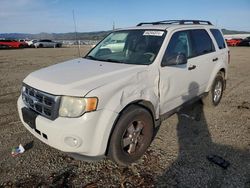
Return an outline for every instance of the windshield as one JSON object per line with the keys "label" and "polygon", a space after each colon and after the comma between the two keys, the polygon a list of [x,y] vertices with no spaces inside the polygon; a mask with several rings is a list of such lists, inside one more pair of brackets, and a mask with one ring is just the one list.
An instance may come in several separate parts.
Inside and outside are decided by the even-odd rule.
{"label": "windshield", "polygon": [[156,57],[158,53],[164,39],[166,32],[161,30],[128,30],[124,31],[117,31],[110,34],[93,49],[84,57],[86,58],[95,60],[112,62],[119,63],[133,64],[144,65],[148,65],[152,63]]}

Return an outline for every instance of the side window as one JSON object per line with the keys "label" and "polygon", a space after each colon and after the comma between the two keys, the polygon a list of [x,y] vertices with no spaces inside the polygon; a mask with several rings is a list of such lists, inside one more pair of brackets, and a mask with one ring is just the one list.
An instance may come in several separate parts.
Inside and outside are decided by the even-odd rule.
{"label": "side window", "polygon": [[213,43],[211,39],[206,30],[202,29],[198,29],[196,30],[191,30],[192,42],[194,49],[193,48],[194,56],[196,56],[203,55],[212,52],[216,51],[215,50]]}
{"label": "side window", "polygon": [[176,61],[176,58],[178,58],[178,55],[184,55],[184,57],[188,58],[192,56],[192,52],[190,40],[189,31],[187,30],[183,31],[179,31],[173,34],[170,40],[162,60],[162,66],[177,64],[178,63],[172,63]]}
{"label": "side window", "polygon": [[219,48],[220,49],[224,49],[226,47],[223,36],[222,36],[221,32],[217,29],[210,29],[210,30],[216,41]]}

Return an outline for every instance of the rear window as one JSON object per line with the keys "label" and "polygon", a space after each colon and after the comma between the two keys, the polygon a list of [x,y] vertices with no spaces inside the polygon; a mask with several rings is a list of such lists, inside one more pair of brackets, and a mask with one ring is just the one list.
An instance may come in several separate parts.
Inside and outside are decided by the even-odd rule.
{"label": "rear window", "polygon": [[197,56],[205,54],[212,52],[216,51],[215,50],[213,43],[211,39],[206,30],[202,29],[198,29],[196,30],[191,30],[192,40],[193,46],[193,50],[194,56]]}
{"label": "rear window", "polygon": [[216,41],[219,48],[220,49],[224,49],[226,47],[223,36],[222,36],[221,32],[217,29],[210,29],[210,30],[214,37]]}
{"label": "rear window", "polygon": [[40,42],[53,42],[50,40],[40,40]]}

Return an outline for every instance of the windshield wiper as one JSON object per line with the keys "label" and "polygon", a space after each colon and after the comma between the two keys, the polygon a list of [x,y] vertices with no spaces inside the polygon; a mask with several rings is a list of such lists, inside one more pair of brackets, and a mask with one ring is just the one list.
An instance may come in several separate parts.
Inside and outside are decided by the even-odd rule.
{"label": "windshield wiper", "polygon": [[112,59],[105,59],[104,61],[116,63],[125,63],[123,62],[118,60]]}
{"label": "windshield wiper", "polygon": [[100,62],[100,59],[93,57],[95,56],[87,55],[89,56],[85,56],[85,58],[93,60],[99,60]]}
{"label": "windshield wiper", "polygon": [[102,61],[104,61],[116,63],[125,63],[123,62],[118,60],[112,59],[99,59],[93,56],[89,55],[87,56],[85,56],[85,58],[93,60]]}

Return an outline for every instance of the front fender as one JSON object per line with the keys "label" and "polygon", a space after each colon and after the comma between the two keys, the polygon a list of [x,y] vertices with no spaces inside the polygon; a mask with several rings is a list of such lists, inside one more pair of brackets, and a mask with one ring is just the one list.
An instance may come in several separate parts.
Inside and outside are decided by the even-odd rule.
{"label": "front fender", "polygon": [[[150,103],[153,107],[155,111],[154,114],[157,119],[159,118],[159,108],[158,85],[158,81],[159,77],[157,73],[153,75],[147,71],[141,71],[143,72],[138,72],[125,78],[120,79],[109,84],[107,84],[88,93],[86,97],[97,96],[99,99],[98,110],[114,112],[110,114],[117,114],[116,119],[114,115],[110,116],[104,114],[98,121],[104,123],[98,123],[96,130],[96,140],[98,140],[98,143],[102,143],[100,146],[102,149],[107,148],[109,138],[114,124],[121,111],[128,105],[137,101],[144,101]],[[149,79],[153,77],[155,79]]]}
{"label": "front fender", "polygon": [[99,100],[98,109],[106,109],[112,111],[116,113],[120,113],[127,105],[136,101],[149,101],[153,106],[155,110],[155,115],[157,119],[159,116],[159,98],[158,89],[159,75],[157,71],[151,71],[143,70],[145,71],[138,72],[133,75],[126,77],[105,85],[101,87],[94,90],[87,94],[87,97],[96,96],[100,99]]}

